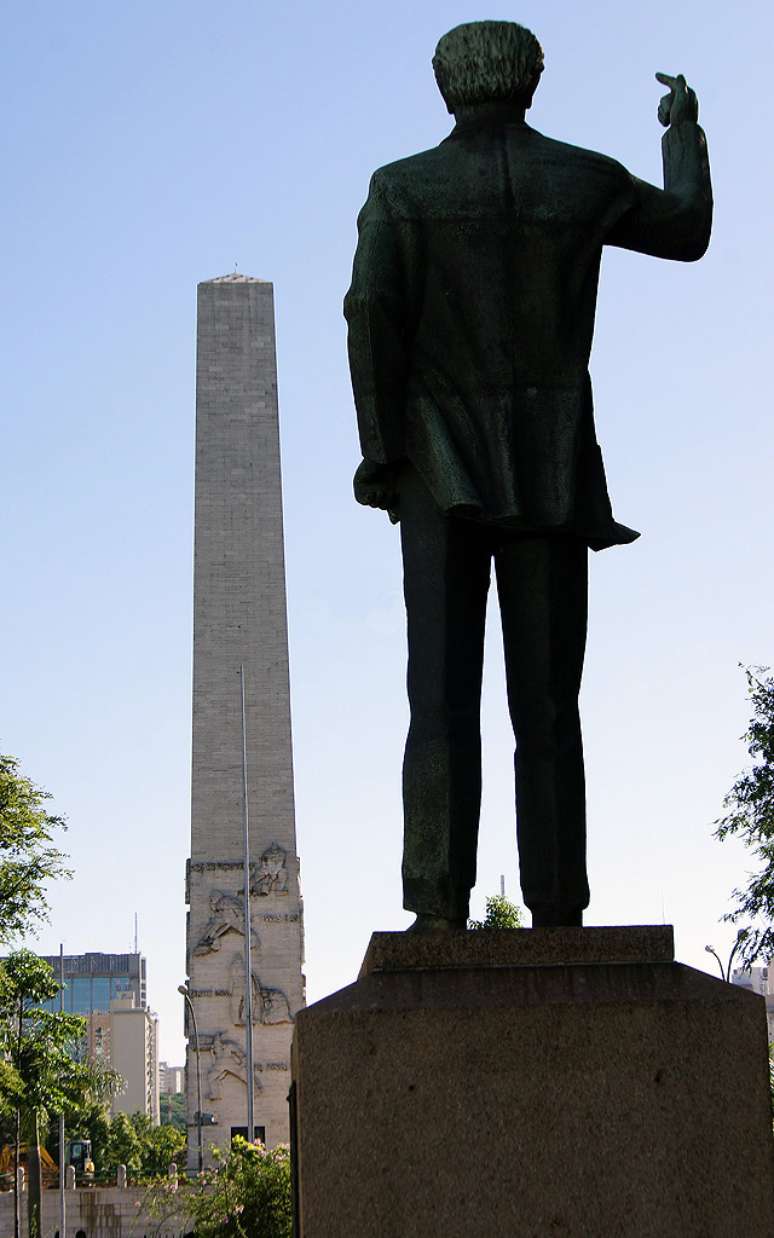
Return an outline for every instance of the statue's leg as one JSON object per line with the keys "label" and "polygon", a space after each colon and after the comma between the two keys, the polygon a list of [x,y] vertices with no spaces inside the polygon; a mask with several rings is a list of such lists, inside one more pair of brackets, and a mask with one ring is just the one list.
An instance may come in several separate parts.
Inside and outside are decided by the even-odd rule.
{"label": "statue's leg", "polygon": [[404,906],[422,916],[464,922],[467,917],[470,890],[475,883],[477,838],[481,788],[480,704],[485,616],[491,557],[486,531],[472,523],[445,517],[413,470],[406,470],[400,484],[401,532],[408,631],[408,692],[411,716],[403,769],[404,827]]}
{"label": "statue's leg", "polygon": [[494,554],[503,627],[509,706],[516,739],[516,798],[521,881],[525,903],[533,913],[533,924],[580,924],[589,896],[586,868],[586,826],[584,764],[578,703],[587,631],[588,551],[581,541],[567,536],[505,538]]}

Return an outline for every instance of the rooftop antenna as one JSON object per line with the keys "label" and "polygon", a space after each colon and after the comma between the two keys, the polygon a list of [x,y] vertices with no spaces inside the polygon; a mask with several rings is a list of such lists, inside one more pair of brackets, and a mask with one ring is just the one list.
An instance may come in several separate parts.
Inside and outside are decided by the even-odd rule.
{"label": "rooftop antenna", "polygon": [[501,874],[500,879],[500,891],[501,897],[505,898],[505,878],[504,874]]}
{"label": "rooftop antenna", "polygon": [[134,914],[134,953],[137,954],[139,953],[138,944],[138,914],[136,911]]}

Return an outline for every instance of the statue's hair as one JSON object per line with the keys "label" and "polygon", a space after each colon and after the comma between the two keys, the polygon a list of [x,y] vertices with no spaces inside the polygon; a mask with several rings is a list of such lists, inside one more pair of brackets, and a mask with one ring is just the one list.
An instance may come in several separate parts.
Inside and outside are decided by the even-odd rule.
{"label": "statue's hair", "polygon": [[505,21],[481,21],[458,25],[440,39],[432,62],[438,86],[450,113],[459,107],[494,101],[522,102],[528,106],[543,69],[544,60],[541,46],[534,34],[517,23]]}

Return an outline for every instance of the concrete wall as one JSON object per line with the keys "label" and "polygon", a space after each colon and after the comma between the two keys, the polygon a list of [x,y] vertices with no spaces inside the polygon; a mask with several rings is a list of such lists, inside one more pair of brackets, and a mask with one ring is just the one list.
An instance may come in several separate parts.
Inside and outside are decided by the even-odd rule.
{"label": "concrete wall", "polygon": [[[112,1188],[84,1188],[66,1192],[66,1238],[74,1238],[80,1230],[89,1238],[181,1238],[190,1231],[190,1222],[183,1217],[173,1217],[163,1222],[149,1216],[143,1205],[147,1195],[146,1188]],[[46,1190],[43,1194],[43,1238],[53,1238],[59,1229],[59,1194],[57,1190]],[[10,1238],[14,1231],[14,1197],[12,1192],[2,1192],[0,1196],[0,1236]],[[27,1234],[27,1191],[21,1196],[22,1214],[22,1233]]]}

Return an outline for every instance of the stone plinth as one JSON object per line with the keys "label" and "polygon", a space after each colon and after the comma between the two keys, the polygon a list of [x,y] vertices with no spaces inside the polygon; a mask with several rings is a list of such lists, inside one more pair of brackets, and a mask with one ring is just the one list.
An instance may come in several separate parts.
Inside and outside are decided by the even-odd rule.
{"label": "stone plinth", "polygon": [[672,926],[592,927],[581,929],[501,930],[418,935],[392,932],[379,932],[372,934],[360,973],[361,978],[374,973],[456,970],[501,967],[549,967],[581,964],[670,963],[674,958],[674,938]]}
{"label": "stone plinth", "polygon": [[418,938],[395,933],[373,935],[359,981],[298,1014],[292,1051],[297,1111],[297,1171],[301,1238],[598,1238],[726,1238],[737,1233],[753,1238],[774,1235],[773,1157],[768,1089],[766,1020],[763,999],[673,961],[671,928],[622,928],[521,930]]}

